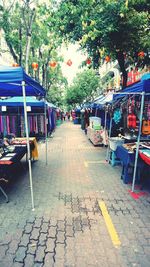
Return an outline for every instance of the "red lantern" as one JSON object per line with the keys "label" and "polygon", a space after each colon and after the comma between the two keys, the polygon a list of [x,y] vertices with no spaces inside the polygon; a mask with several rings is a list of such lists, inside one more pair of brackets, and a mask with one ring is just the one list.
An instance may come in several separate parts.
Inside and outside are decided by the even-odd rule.
{"label": "red lantern", "polygon": [[19,64],[15,63],[13,63],[12,66],[15,67],[19,67]]}
{"label": "red lantern", "polygon": [[110,62],[111,59],[110,56],[107,55],[105,58],[105,60],[107,63]]}
{"label": "red lantern", "polygon": [[50,61],[52,62],[49,62],[49,66],[52,68],[55,68],[57,64],[58,63],[54,61]]}
{"label": "red lantern", "polygon": [[91,60],[92,59],[88,58],[87,57],[86,64],[90,65],[91,64]]}
{"label": "red lantern", "polygon": [[32,65],[33,70],[36,71],[37,70],[39,65],[37,64],[39,63],[33,62]]}
{"label": "red lantern", "polygon": [[69,66],[73,65],[72,64],[72,61],[69,59],[66,64]]}
{"label": "red lantern", "polygon": [[140,51],[138,54],[138,57],[143,58],[144,58],[145,54],[144,51]]}

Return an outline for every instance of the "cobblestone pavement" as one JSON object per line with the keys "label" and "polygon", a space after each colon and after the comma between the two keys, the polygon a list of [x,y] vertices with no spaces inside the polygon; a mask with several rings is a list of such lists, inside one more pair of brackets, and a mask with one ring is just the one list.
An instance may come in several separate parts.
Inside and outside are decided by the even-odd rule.
{"label": "cobblestone pavement", "polygon": [[[39,147],[40,156],[39,161],[33,163],[33,181],[35,204],[35,211],[31,211],[31,204],[29,184],[28,171],[22,171],[15,177],[15,181],[7,187],[10,202],[6,204],[0,193],[0,267],[81,267],[129,267],[133,266],[138,267],[150,267],[150,197],[149,193],[140,197],[137,201],[133,199],[128,192],[130,185],[124,185],[120,179],[120,175],[121,171],[120,167],[112,167],[105,161],[106,149],[102,147],[94,147],[89,141],[82,131],[79,126],[66,122],[57,129],[53,138],[49,139],[48,146],[48,166],[45,165],[45,146],[41,143]],[[115,247],[112,242],[99,206],[99,201],[104,201],[120,239],[121,243],[120,247]]]}

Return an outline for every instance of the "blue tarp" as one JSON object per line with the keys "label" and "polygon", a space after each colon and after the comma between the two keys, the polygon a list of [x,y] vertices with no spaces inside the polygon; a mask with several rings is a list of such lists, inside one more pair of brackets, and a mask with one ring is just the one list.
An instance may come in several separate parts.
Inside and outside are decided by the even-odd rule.
{"label": "blue tarp", "polygon": [[130,94],[135,93],[140,93],[145,92],[146,94],[150,93],[150,74],[145,74],[141,79],[141,81],[136,83],[131,86],[128,87],[121,91],[119,92],[122,94],[114,94],[113,99],[115,101],[123,97],[127,94],[132,93]]}
{"label": "blue tarp", "polygon": [[105,97],[104,95],[101,95],[93,101],[95,102],[93,103],[97,104],[101,104],[102,100],[103,101]]}
{"label": "blue tarp", "polygon": [[36,81],[26,74],[22,67],[10,67],[0,66],[0,96],[5,96],[3,97],[12,96],[22,96],[22,81],[24,81],[26,85],[25,87],[27,96],[35,96],[44,97],[46,92],[42,86]]}
{"label": "blue tarp", "polygon": [[[17,107],[17,106],[22,107],[24,106],[24,102],[23,97],[19,97],[21,96],[17,97],[13,97],[6,99],[0,99],[0,106]],[[44,109],[45,103],[43,100],[38,100],[34,97],[27,96],[26,99],[26,104],[27,106],[36,107],[43,107]],[[52,103],[46,102],[46,104],[47,106],[52,108],[56,108]]]}
{"label": "blue tarp", "polygon": [[[23,101],[23,97],[11,97],[13,98],[5,99],[0,99],[0,106],[16,107],[19,106],[19,107],[23,107],[24,103]],[[40,101],[34,98],[35,97],[28,97],[30,96],[26,97],[26,105],[29,106],[34,107],[32,106],[37,107],[44,107],[45,103],[44,101]]]}

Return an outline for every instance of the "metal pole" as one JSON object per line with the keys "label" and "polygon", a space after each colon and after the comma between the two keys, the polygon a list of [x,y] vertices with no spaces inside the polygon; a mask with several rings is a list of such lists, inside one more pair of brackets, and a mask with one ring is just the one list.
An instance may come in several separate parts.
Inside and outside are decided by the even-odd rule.
{"label": "metal pole", "polygon": [[106,130],[107,117],[107,110],[105,110],[105,118],[104,129]]}
{"label": "metal pole", "polygon": [[95,118],[97,115],[97,111],[98,109],[96,107]]}
{"label": "metal pole", "polygon": [[142,125],[142,119],[143,115],[144,103],[145,92],[142,92],[141,106],[140,113],[140,121],[139,130],[137,142],[136,151],[135,159],[134,170],[133,176],[132,187],[132,192],[134,192],[135,183],[136,177],[136,172],[137,166],[138,156],[139,150],[140,140]]}
{"label": "metal pole", "polygon": [[104,131],[105,137],[105,145],[107,145],[106,139],[107,139],[106,129],[107,127],[107,110],[105,110],[105,118],[104,129],[105,133]]}
{"label": "metal pole", "polygon": [[24,109],[25,125],[26,133],[27,149],[28,162],[29,168],[29,173],[30,185],[31,195],[32,207],[33,212],[34,210],[34,202],[33,189],[32,176],[31,161],[30,147],[29,140],[28,126],[27,115],[26,97],[25,87],[25,83],[26,82],[22,81],[22,89],[23,95],[24,105]]}
{"label": "metal pole", "polygon": [[48,154],[48,150],[47,137],[47,122],[46,109],[46,99],[45,102],[45,142],[46,156],[46,166],[48,162],[48,158],[47,160],[48,156],[47,158]]}
{"label": "metal pole", "polygon": [[[112,117],[111,117],[109,131],[109,135],[108,142],[111,136],[112,124]],[[107,152],[106,156],[106,160],[109,161],[109,153],[110,149],[109,142],[108,143]]]}

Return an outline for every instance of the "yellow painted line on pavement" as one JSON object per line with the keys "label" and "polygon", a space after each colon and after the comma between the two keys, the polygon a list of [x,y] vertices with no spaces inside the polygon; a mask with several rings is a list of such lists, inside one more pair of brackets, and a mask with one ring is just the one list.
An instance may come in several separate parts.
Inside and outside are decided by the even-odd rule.
{"label": "yellow painted line on pavement", "polygon": [[87,161],[88,163],[92,164],[99,163],[97,164],[101,163],[105,163],[103,164],[108,163],[104,160],[99,160],[101,161]]}
{"label": "yellow painted line on pavement", "polygon": [[102,212],[102,214],[104,218],[107,228],[108,231],[112,241],[115,247],[116,246],[120,246],[121,244],[121,242],[118,235],[116,230],[111,219],[110,215],[108,213],[107,208],[104,201],[100,201],[99,204],[99,206]]}
{"label": "yellow painted line on pavement", "polygon": [[90,165],[88,164],[104,164],[108,163],[104,160],[100,160],[102,161],[84,161],[84,165],[86,168]]}

